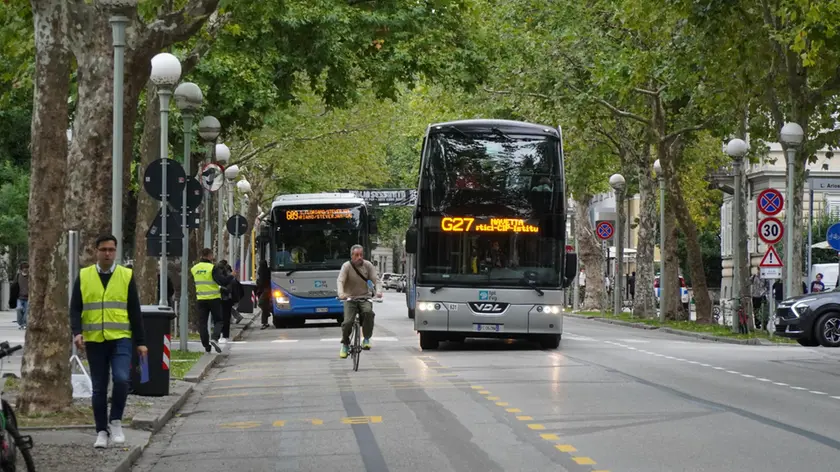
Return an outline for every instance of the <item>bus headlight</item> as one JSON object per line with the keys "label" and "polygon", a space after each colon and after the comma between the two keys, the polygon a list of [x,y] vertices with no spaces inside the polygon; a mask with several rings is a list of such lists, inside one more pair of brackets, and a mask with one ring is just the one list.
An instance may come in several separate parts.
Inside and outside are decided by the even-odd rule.
{"label": "bus headlight", "polygon": [[559,306],[537,306],[535,310],[539,313],[554,314],[560,314],[562,310],[563,309]]}
{"label": "bus headlight", "polygon": [[289,304],[289,299],[283,291],[278,289],[279,290],[274,290],[273,295],[274,300],[276,305],[285,305]]}
{"label": "bus headlight", "polygon": [[417,309],[421,311],[433,311],[440,310],[442,306],[439,302],[417,302]]}

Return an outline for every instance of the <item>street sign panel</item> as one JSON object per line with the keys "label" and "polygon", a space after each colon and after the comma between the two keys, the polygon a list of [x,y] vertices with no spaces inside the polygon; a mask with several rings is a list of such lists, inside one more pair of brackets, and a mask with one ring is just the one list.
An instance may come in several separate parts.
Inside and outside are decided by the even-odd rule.
{"label": "street sign panel", "polygon": [[[147,257],[160,257],[161,253],[161,238],[147,235],[146,239],[147,243]],[[172,257],[174,258],[182,256],[182,241],[179,237],[178,239],[167,239],[167,257]]]}
{"label": "street sign panel", "polygon": [[[170,242],[176,239],[182,238],[183,234],[181,224],[182,224],[180,212],[167,210],[167,241]],[[147,237],[160,238],[162,219],[160,210],[158,210],[155,217],[146,234]]]}
{"label": "street sign panel", "polygon": [[607,221],[602,221],[597,223],[596,228],[596,234],[600,239],[605,240],[612,238],[614,231],[614,227],[612,223]]}
{"label": "street sign panel", "polygon": [[209,191],[214,192],[220,189],[224,182],[223,168],[218,163],[206,163],[200,171],[200,183],[203,188]]}
{"label": "street sign panel", "polygon": [[[187,215],[187,223],[188,229],[197,229],[200,227],[201,215],[200,211],[197,209],[193,210],[190,210]],[[173,218],[177,218],[178,224],[181,228],[181,212],[178,210],[169,210],[169,212],[173,214]]]}
{"label": "street sign panel", "polygon": [[759,265],[761,268],[770,267],[774,268],[778,268],[783,266],[782,262],[774,246],[769,246]]}
{"label": "street sign panel", "polygon": [[782,279],[782,268],[774,267],[760,267],[760,279]]}
{"label": "street sign panel", "polygon": [[778,214],[782,211],[784,204],[784,198],[779,190],[773,189],[766,189],[760,193],[757,199],[757,203],[759,211],[769,216],[774,216]]}
{"label": "street sign panel", "polygon": [[246,232],[248,227],[246,218],[241,215],[236,214],[230,217],[228,220],[226,225],[229,233],[235,236],[243,236]]}
{"label": "street sign panel", "polygon": [[838,251],[840,251],[840,223],[835,223],[829,228],[826,234],[826,241],[828,242],[829,246]]}
{"label": "street sign panel", "polygon": [[[164,159],[158,159],[149,164],[145,171],[143,181],[143,186],[147,193],[156,200],[160,201],[162,192],[162,176]],[[165,159],[167,168],[167,193],[169,196],[168,200],[172,201],[172,195],[181,195],[186,182],[186,178],[183,167],[178,162],[171,159]]]}
{"label": "street sign panel", "polygon": [[759,237],[763,242],[769,245],[773,245],[782,240],[784,233],[784,227],[781,221],[774,217],[767,217],[760,221],[757,229]]}
{"label": "street sign panel", "polygon": [[834,177],[830,177],[828,178],[814,178],[810,179],[811,188],[818,191],[825,190],[840,190],[840,178]]}

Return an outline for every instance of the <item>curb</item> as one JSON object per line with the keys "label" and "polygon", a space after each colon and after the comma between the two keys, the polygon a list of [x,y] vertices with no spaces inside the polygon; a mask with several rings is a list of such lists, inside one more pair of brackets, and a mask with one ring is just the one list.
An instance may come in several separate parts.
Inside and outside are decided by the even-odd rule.
{"label": "curb", "polygon": [[132,420],[131,427],[135,429],[151,431],[152,434],[157,433],[166,423],[185,403],[189,395],[193,392],[194,388],[193,384],[186,384],[186,388],[180,395],[176,401],[156,416],[152,414],[138,414]]}
{"label": "curb", "polygon": [[185,375],[183,379],[184,382],[197,383],[203,379],[212,368],[218,362],[219,358],[227,354],[223,353],[208,356],[206,355],[201,357],[196,363]]}
{"label": "curb", "polygon": [[[668,327],[653,326],[642,323],[635,323],[593,316],[573,314],[565,314],[565,316],[582,319],[592,320],[604,323],[648,330],[658,330],[666,333],[717,342],[724,343],[742,345],[764,345],[759,338],[743,339],[736,339],[688,331],[680,330]],[[774,343],[770,345],[785,345],[787,344]]]}
{"label": "curb", "polygon": [[[118,465],[114,468],[114,472],[131,472],[133,465],[141,456],[143,451],[148,444],[144,445],[139,445],[133,446],[129,452]],[[151,442],[151,436],[149,440]]]}

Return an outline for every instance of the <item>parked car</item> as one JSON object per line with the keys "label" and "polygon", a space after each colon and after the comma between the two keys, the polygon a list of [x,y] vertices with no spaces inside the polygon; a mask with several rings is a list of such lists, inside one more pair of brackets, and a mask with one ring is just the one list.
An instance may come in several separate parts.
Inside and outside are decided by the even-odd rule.
{"label": "parked car", "polygon": [[400,274],[388,274],[391,276],[387,279],[383,279],[382,285],[386,290],[391,288],[395,290],[399,288],[399,284],[400,278],[404,275]]}
{"label": "parked car", "polygon": [[401,292],[405,292],[407,283],[407,278],[405,274],[402,274],[398,280],[397,291],[403,293]]}
{"label": "parked car", "polygon": [[794,339],[801,345],[811,347],[821,345],[827,347],[840,347],[840,290],[807,294],[783,300],[777,307],[775,315],[775,334],[781,336]]}
{"label": "parked car", "polygon": [[[685,282],[685,279],[680,275],[680,298],[684,309],[688,312],[689,308],[689,291]],[[660,301],[660,277],[655,275],[654,284],[654,290],[657,303],[658,305]]]}

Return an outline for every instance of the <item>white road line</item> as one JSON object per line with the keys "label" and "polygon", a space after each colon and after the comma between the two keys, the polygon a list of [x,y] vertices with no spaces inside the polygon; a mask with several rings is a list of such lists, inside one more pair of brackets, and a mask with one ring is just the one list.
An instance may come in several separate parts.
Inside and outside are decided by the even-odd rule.
{"label": "white road line", "polygon": [[781,386],[789,386],[789,384],[781,382],[773,382],[774,385]]}
{"label": "white road line", "polygon": [[840,396],[832,396],[829,398],[840,400]]}
{"label": "white road line", "polygon": [[725,370],[725,368],[717,366],[712,367],[716,370]]}
{"label": "white road line", "polygon": [[770,382],[770,379],[762,378],[757,378],[757,380],[764,382]]}
{"label": "white road line", "polygon": [[755,376],[747,374],[741,374],[742,377],[749,378],[755,378]]}
{"label": "white road line", "polygon": [[811,390],[811,391],[808,392],[814,394],[819,395],[827,395],[827,393],[825,392]]}
{"label": "white road line", "polygon": [[301,341],[297,339],[278,339],[280,340],[274,340],[270,342],[272,343],[295,343]]}
{"label": "white road line", "polygon": [[725,372],[732,374],[738,375],[741,373],[737,371],[728,370]]}
{"label": "white road line", "polygon": [[794,386],[790,386],[791,389],[803,391],[801,390],[807,390],[806,388]]}

